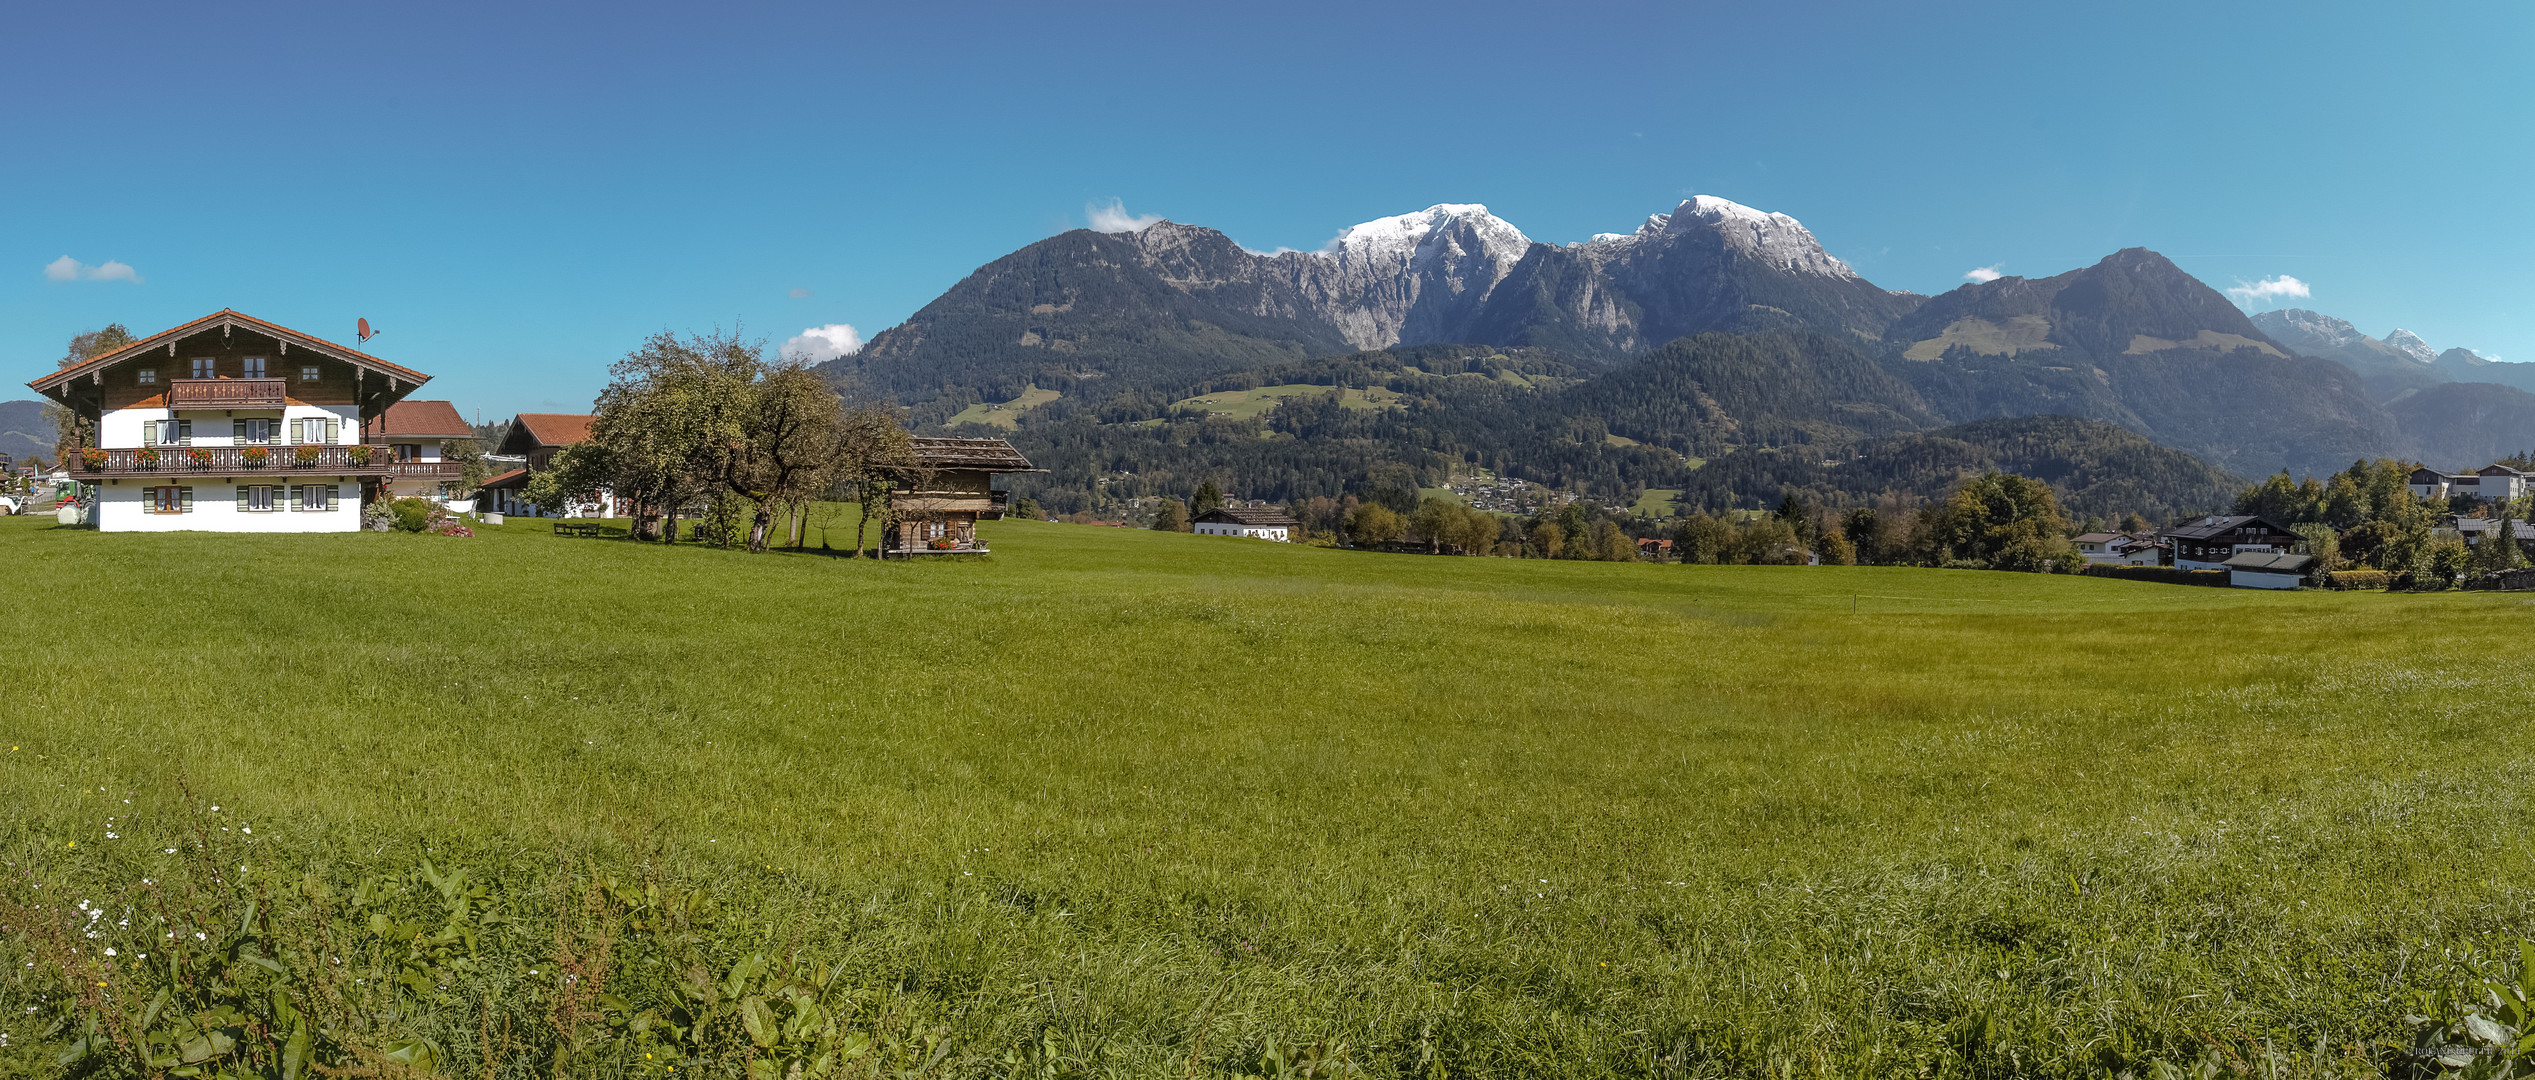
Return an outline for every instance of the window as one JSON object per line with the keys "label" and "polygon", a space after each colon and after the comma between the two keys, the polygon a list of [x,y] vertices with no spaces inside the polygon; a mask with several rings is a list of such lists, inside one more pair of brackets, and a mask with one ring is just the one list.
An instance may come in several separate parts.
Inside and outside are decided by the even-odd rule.
{"label": "window", "polygon": [[418,444],[401,443],[393,445],[394,459],[400,462],[415,461],[420,457]]}
{"label": "window", "polygon": [[243,359],[243,378],[263,378],[266,374],[266,359],[259,357],[248,357]]}
{"label": "window", "polygon": [[214,359],[207,357],[198,357],[191,360],[191,377],[197,379],[207,379],[215,377]]}
{"label": "window", "polygon": [[238,509],[243,512],[270,512],[276,509],[275,502],[276,487],[268,485],[241,485],[238,490]]}
{"label": "window", "polygon": [[304,485],[299,488],[296,503],[298,509],[310,512],[321,512],[329,510],[334,489],[333,485]]}
{"label": "window", "polygon": [[150,512],[171,514],[191,511],[191,487],[174,486],[162,486],[144,489],[144,508]]}
{"label": "window", "polygon": [[153,420],[143,422],[144,445],[190,445],[192,420]]}
{"label": "window", "polygon": [[271,419],[246,419],[238,421],[237,435],[241,444],[260,444],[274,442],[279,421]]}
{"label": "window", "polygon": [[301,425],[299,441],[304,443],[329,444],[334,441],[330,433],[339,421],[322,418],[307,418],[296,422]]}
{"label": "window", "polygon": [[155,384],[158,380],[158,371],[154,368],[141,368],[136,371],[136,383],[144,385]]}
{"label": "window", "polygon": [[318,382],[321,376],[320,367],[315,365],[308,365],[300,368],[300,381],[305,382]]}

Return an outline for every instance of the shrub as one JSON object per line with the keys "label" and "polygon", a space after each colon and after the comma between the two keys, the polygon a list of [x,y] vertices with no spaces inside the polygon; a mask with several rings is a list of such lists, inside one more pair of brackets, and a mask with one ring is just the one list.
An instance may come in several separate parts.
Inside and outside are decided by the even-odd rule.
{"label": "shrub", "polygon": [[2391,585],[2393,576],[2388,571],[2367,569],[2351,569],[2331,572],[2324,577],[2324,587],[2337,590],[2383,590]]}
{"label": "shrub", "polygon": [[431,523],[432,505],[427,501],[417,497],[404,497],[393,500],[390,506],[394,519],[394,527],[401,531],[420,533]]}

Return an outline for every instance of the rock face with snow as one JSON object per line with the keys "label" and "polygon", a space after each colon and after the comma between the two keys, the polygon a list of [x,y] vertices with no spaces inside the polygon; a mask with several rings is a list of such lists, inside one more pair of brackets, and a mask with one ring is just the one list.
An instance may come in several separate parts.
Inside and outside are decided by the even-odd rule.
{"label": "rock face with snow", "polygon": [[992,262],[836,367],[908,396],[1027,380],[1035,371],[1137,378],[1158,373],[1201,376],[1278,358],[1431,343],[1551,346],[1589,357],[1615,358],[1708,330],[1801,329],[1869,340],[1921,298],[1877,288],[1828,251],[1799,221],[1712,196],[1698,196],[1636,229],[1561,247],[1538,243],[1479,204],[1447,204],[1350,226],[1318,252],[1249,253],[1217,231],[1165,221],[1128,233],[1068,232]]}
{"label": "rock face with snow", "polygon": [[2433,363],[2437,354],[2424,340],[2406,329],[2396,328],[2383,340],[2386,345],[2423,364]]}
{"label": "rock face with snow", "polygon": [[2253,314],[2252,322],[2281,344],[2298,353],[2339,362],[2360,376],[2372,398],[2383,401],[2450,380],[2446,374],[2429,365],[2433,355],[2418,337],[2399,329],[2382,341],[2366,335],[2348,321],[2303,309],[2283,309]]}

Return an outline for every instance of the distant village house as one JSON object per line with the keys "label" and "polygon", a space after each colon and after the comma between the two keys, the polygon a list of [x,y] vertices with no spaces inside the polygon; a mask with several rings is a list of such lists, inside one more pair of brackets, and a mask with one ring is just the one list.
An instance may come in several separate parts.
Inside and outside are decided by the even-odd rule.
{"label": "distant village house", "polygon": [[527,501],[522,494],[531,475],[551,467],[554,457],[564,448],[587,440],[596,417],[591,414],[522,413],[515,416],[494,449],[493,456],[516,459],[523,464],[487,479],[478,496],[478,511],[520,516],[578,518],[583,517],[611,518],[617,515],[616,500],[606,491],[593,501],[559,508],[540,507]]}
{"label": "distant village house", "polygon": [[1210,510],[1194,519],[1192,526],[1195,533],[1201,535],[1243,537],[1293,543],[1301,527],[1300,523],[1281,510],[1271,507],[1225,507]]}

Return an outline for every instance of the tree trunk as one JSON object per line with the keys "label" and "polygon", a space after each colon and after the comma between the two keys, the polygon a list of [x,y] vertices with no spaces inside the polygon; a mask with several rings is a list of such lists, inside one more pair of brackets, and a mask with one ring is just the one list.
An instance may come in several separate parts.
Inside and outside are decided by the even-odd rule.
{"label": "tree trunk", "polygon": [[773,507],[770,502],[760,501],[752,515],[746,549],[752,553],[763,553],[767,548],[767,539],[772,527]]}

